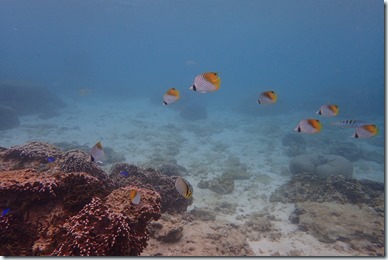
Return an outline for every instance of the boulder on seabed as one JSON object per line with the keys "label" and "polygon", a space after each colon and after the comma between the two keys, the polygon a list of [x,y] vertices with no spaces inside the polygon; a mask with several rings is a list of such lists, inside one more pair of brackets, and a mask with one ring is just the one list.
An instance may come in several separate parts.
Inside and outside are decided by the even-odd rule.
{"label": "boulder on seabed", "polygon": [[316,175],[323,177],[333,176],[338,175],[342,175],[345,177],[352,177],[353,170],[353,166],[349,160],[341,156],[328,154],[326,155],[320,155],[305,154],[294,157],[289,164],[289,169],[292,174],[305,173]]}

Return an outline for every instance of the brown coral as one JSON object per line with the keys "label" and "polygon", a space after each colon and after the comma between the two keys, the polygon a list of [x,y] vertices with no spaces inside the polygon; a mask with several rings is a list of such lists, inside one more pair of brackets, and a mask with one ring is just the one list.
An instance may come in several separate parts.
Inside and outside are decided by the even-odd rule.
{"label": "brown coral", "polygon": [[68,222],[64,225],[65,233],[62,237],[64,240],[59,247],[53,251],[52,255],[72,256],[76,255],[87,256],[94,255],[98,256],[131,255],[139,255],[147,245],[148,233],[146,226],[149,221],[156,220],[160,217],[160,197],[154,192],[141,189],[142,199],[140,205],[132,205],[129,199],[125,199],[132,187],[126,187],[115,191],[107,197],[107,201],[105,204],[100,198],[93,198],[91,202],[84,207],[77,215],[70,218]]}
{"label": "brown coral", "polygon": [[[159,193],[161,197],[161,207],[162,213],[166,212],[171,213],[182,213],[186,211],[188,206],[192,204],[192,198],[186,199],[179,194],[175,187],[175,180],[178,176],[166,176],[151,168],[146,169],[125,163],[118,163],[112,166],[110,178],[115,182],[116,187],[123,187],[129,185],[136,185],[136,186],[148,189],[153,190]],[[119,172],[125,171],[129,174],[127,178]]]}
{"label": "brown coral", "polygon": [[[0,149],[0,210],[10,208],[10,213],[0,219],[0,255],[109,255],[139,255],[145,247],[149,238],[147,226],[151,220],[156,220],[160,217],[161,205],[161,197],[157,192],[133,186],[124,187],[114,190],[114,184],[106,173],[97,165],[88,160],[88,155],[80,151],[69,151],[64,154],[49,153],[51,146],[35,142],[26,145],[10,149]],[[128,197],[130,190],[137,188],[142,195],[140,204],[134,206]],[[55,162],[48,163],[47,154],[56,158]]]}

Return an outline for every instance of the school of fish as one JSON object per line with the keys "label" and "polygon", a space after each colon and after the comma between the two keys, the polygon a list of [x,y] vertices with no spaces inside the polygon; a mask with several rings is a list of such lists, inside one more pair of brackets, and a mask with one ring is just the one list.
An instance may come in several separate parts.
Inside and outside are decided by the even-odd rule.
{"label": "school of fish", "polygon": [[[196,76],[193,83],[189,88],[191,91],[202,93],[212,92],[220,90],[221,80],[217,72],[207,72]],[[355,133],[350,137],[357,138],[369,138],[378,134],[377,126],[373,124],[368,124],[361,120],[355,120],[354,119],[331,122],[331,125],[340,127],[355,128]],[[293,130],[299,133],[314,134],[321,132],[322,124],[320,120],[313,118],[309,118],[307,119],[302,119]],[[175,187],[178,193],[186,199],[190,199],[193,194],[193,187],[184,177],[177,177],[175,181]],[[276,103],[278,98],[277,93],[273,90],[268,90],[260,93],[256,102],[261,105],[272,105]],[[90,161],[95,163],[102,164],[105,156],[103,147],[101,141],[98,141],[92,148],[90,152]],[[316,114],[323,117],[336,117],[339,113],[339,106],[335,104],[327,104],[320,107]],[[166,106],[176,102],[180,99],[180,92],[175,88],[169,88],[163,96],[163,102],[162,104]],[[132,189],[129,195],[129,199],[135,206],[141,202],[141,193],[136,189]],[[121,171],[120,173],[124,179],[130,176],[128,171]],[[47,162],[55,162],[55,157],[48,157]],[[2,211],[2,216],[6,215],[9,211],[9,208]]]}

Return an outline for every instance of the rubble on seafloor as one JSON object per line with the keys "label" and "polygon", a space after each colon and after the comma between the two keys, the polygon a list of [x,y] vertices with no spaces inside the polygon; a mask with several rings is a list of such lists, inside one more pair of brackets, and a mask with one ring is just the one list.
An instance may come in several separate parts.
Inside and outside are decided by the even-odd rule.
{"label": "rubble on seafloor", "polygon": [[269,199],[270,202],[295,203],[295,209],[289,217],[290,221],[295,224],[302,230],[314,236],[320,241],[327,243],[333,243],[339,241],[346,243],[359,255],[384,255],[384,242],[385,192],[383,183],[376,182],[369,180],[359,180],[345,177],[341,175],[335,176],[330,176],[326,178],[304,173],[300,173],[293,176],[290,181],[282,185],[272,193]]}

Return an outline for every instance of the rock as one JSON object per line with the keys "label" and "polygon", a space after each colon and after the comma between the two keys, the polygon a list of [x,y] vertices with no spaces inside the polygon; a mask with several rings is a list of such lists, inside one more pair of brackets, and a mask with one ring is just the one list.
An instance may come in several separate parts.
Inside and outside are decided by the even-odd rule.
{"label": "rock", "polygon": [[220,212],[226,214],[234,214],[238,205],[237,203],[231,203],[224,201],[223,202],[217,203],[217,205],[214,209],[215,211]]}
{"label": "rock", "polygon": [[0,105],[4,105],[12,107],[18,115],[27,115],[43,113],[58,111],[60,108],[65,107],[65,103],[57,96],[48,89],[43,87],[38,86],[34,86],[30,84],[21,82],[16,82],[14,83],[0,83]]}
{"label": "rock", "polygon": [[341,175],[326,177],[321,177],[304,173],[304,174],[295,174],[290,181],[276,189],[271,195],[269,199],[270,202],[278,202],[287,203],[311,201],[312,202],[336,202],[342,204],[346,203],[361,204],[366,204],[373,208],[377,212],[384,212],[384,184],[368,180],[361,180],[346,178]]}
{"label": "rock", "polygon": [[0,130],[5,130],[15,128],[19,126],[20,125],[20,121],[18,116],[15,110],[11,107],[3,105],[0,105]]}
{"label": "rock", "polygon": [[179,227],[170,229],[166,234],[161,235],[157,237],[157,239],[167,243],[171,243],[178,242],[183,236],[183,226],[181,226]]}
{"label": "rock", "polygon": [[297,203],[297,207],[303,209],[305,213],[300,215],[300,219],[299,226],[322,242],[331,243],[338,241],[345,241],[351,245],[351,247],[363,250],[370,253],[378,255],[384,255],[384,216],[377,213],[365,205],[359,206],[348,204],[340,205],[336,203],[327,203],[306,202],[304,203]]}
{"label": "rock", "polygon": [[214,210],[203,208],[195,207],[189,212],[193,215],[198,219],[199,219],[203,221],[213,221],[216,219],[216,215],[214,211]]}
{"label": "rock", "polygon": [[341,156],[335,155],[317,155],[305,154],[294,157],[289,164],[289,169],[292,174],[302,173],[304,172],[309,174],[314,175],[325,177],[338,175],[342,175],[346,177],[352,177],[353,167],[350,161],[345,158]]}
{"label": "rock", "polygon": [[209,184],[209,189],[217,193],[222,194],[229,194],[233,192],[234,190],[234,180],[228,177],[221,176],[210,181]]}

